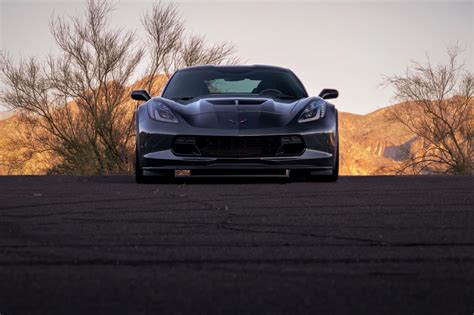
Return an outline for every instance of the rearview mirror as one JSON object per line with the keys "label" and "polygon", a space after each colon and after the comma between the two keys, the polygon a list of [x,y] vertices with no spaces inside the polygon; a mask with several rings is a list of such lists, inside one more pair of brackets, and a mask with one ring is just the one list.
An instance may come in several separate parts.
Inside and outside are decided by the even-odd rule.
{"label": "rearview mirror", "polygon": [[133,100],[142,101],[147,101],[151,98],[149,94],[146,90],[135,90],[131,92],[131,97]]}
{"label": "rearview mirror", "polygon": [[324,89],[320,92],[319,97],[320,97],[324,99],[332,99],[337,98],[339,94],[337,90],[335,89]]}

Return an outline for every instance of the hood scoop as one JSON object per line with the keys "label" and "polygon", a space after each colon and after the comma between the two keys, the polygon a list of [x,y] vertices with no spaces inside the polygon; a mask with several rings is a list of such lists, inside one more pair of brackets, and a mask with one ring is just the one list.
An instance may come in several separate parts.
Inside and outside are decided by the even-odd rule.
{"label": "hood scoop", "polygon": [[267,101],[267,99],[215,99],[213,100],[205,100],[208,102],[214,105],[260,105]]}

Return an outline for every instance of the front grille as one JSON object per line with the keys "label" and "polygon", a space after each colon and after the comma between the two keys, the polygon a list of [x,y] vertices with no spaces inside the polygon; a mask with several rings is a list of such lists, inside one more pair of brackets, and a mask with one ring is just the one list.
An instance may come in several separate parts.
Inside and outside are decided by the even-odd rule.
{"label": "front grille", "polygon": [[300,155],[304,151],[305,147],[303,140],[300,136],[243,136],[239,137],[225,136],[177,136],[173,144],[173,152],[177,155],[186,155],[208,157],[233,157],[237,158],[252,157],[266,157],[277,156]]}

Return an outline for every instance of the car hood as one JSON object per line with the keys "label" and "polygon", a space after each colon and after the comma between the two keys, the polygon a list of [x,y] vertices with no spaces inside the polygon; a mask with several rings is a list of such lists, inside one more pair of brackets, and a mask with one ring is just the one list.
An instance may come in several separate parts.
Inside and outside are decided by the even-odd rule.
{"label": "car hood", "polygon": [[313,98],[307,98],[294,101],[277,101],[271,98],[228,97],[224,98],[202,98],[195,101],[183,104],[164,98],[153,98],[150,102],[160,102],[164,103],[180,118],[193,127],[204,128],[235,129],[251,129],[272,128],[285,126],[291,123],[295,117]]}

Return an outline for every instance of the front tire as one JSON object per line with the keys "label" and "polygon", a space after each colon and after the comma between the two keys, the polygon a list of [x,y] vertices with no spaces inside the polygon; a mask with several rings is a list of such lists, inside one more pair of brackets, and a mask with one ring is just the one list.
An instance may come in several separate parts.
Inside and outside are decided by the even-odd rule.
{"label": "front tire", "polygon": [[136,183],[144,183],[146,182],[146,178],[143,173],[143,169],[140,165],[138,150],[139,149],[136,149],[135,160],[135,177]]}
{"label": "front tire", "polygon": [[324,181],[331,182],[335,182],[338,180],[339,174],[339,141],[338,122],[338,113],[336,109],[336,155],[334,164],[331,175],[327,176],[325,176],[321,179]]}
{"label": "front tire", "polygon": [[335,182],[338,180],[339,174],[339,150],[337,147],[337,153],[336,158],[335,165],[332,170],[332,174],[327,176],[323,176],[320,178],[324,181],[331,182]]}
{"label": "front tire", "polygon": [[335,182],[338,180],[339,174],[339,138],[336,147],[336,154],[335,161],[334,165],[332,169],[331,175],[326,175],[318,176],[310,175],[308,176],[310,180],[322,181],[327,182]]}
{"label": "front tire", "polygon": [[337,151],[336,159],[334,167],[333,167],[330,175],[313,175],[312,176],[311,171],[303,170],[291,170],[290,175],[291,178],[298,179],[303,179],[309,181],[331,182],[335,182],[338,180],[339,172],[339,154]]}
{"label": "front tire", "polygon": [[174,177],[174,171],[172,170],[165,170],[161,171],[161,174],[157,174],[153,176],[145,176],[143,170],[143,169],[140,164],[140,160],[139,156],[138,149],[136,149],[135,160],[135,177],[136,183],[140,183],[141,184],[145,183],[158,182],[165,183],[171,181]]}

